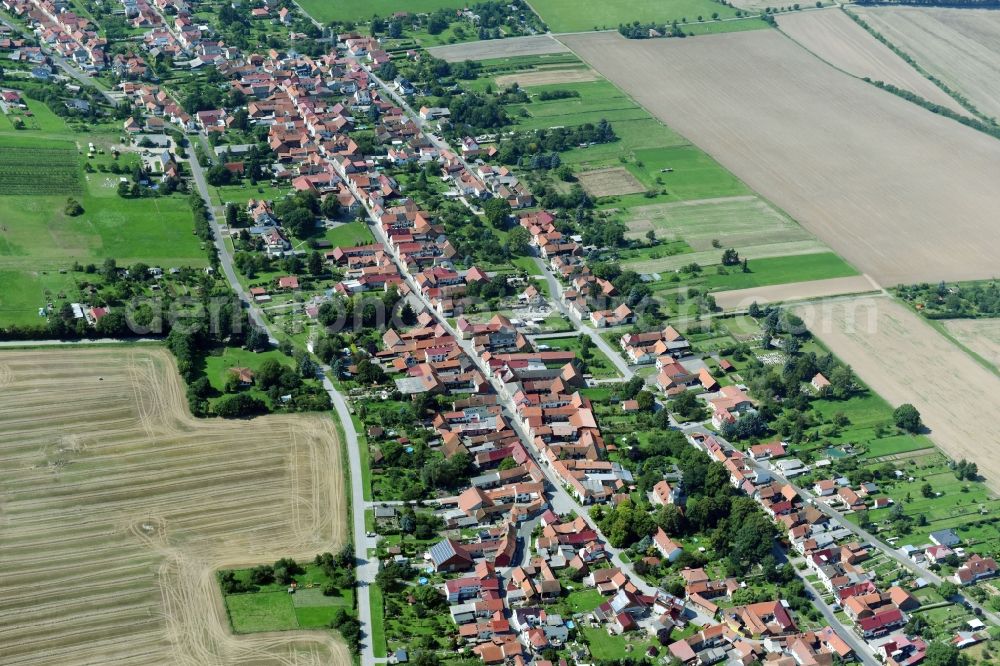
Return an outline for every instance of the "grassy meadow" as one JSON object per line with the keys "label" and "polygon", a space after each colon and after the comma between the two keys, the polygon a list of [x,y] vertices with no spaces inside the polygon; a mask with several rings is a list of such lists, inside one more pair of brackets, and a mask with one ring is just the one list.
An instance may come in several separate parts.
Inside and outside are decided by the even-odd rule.
{"label": "grassy meadow", "polygon": [[397,12],[422,13],[429,13],[442,8],[462,8],[466,4],[457,0],[378,0],[346,0],[342,2],[335,2],[331,0],[302,0],[298,3],[312,18],[323,23],[334,21],[363,21],[371,19],[374,14],[385,18]]}
{"label": "grassy meadow", "polygon": [[688,24],[696,22],[699,16],[709,21],[716,12],[720,18],[731,18],[736,16],[736,9],[711,0],[612,0],[587,6],[586,11],[582,11],[579,3],[572,0],[532,0],[531,5],[553,32],[577,32],[604,29],[616,29],[619,24],[635,22],[666,22],[686,20]]}
{"label": "grassy meadow", "polygon": [[[76,133],[39,101],[28,100],[31,116],[26,129],[15,130],[9,119],[0,118],[0,209],[4,210],[0,227],[0,325],[39,323],[38,309],[54,299],[76,297],[75,282],[67,272],[74,262],[100,264],[107,258],[115,258],[121,266],[141,261],[161,268],[208,265],[205,249],[193,232],[193,219],[185,194],[154,198],[124,199],[116,194],[119,175],[96,170],[97,165],[112,163],[111,148],[119,143],[119,136],[112,125],[97,126],[89,133]],[[85,211],[76,217],[64,213],[68,196],[78,200]],[[135,153],[124,153],[117,159],[122,167],[131,167],[139,160]],[[91,159],[86,155],[88,143],[94,143],[99,153]],[[95,168],[90,174],[83,170],[87,161]]]}

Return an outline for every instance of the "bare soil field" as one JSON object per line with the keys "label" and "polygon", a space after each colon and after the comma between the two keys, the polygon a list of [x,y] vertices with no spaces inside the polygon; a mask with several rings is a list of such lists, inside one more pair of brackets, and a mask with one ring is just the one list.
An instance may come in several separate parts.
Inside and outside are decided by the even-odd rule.
{"label": "bare soil field", "polygon": [[1000,10],[902,7],[867,7],[853,6],[851,10],[898,47],[908,54],[922,67],[968,99],[984,114],[1000,120]]}
{"label": "bare soil field", "polygon": [[126,664],[350,664],[350,654],[328,631],[233,636],[214,574],[218,568],[269,562],[286,555],[305,558],[339,546],[347,536],[338,434],[328,416],[272,416],[246,421],[198,420],[191,418],[172,357],[162,348],[49,349],[0,353],[0,505],[3,509],[0,545],[0,662],[7,665]]}
{"label": "bare soil field", "polygon": [[597,74],[591,69],[584,67],[547,69],[537,68],[532,70],[503,75],[494,78],[498,87],[507,87],[515,83],[522,87],[589,82],[598,80]]}
{"label": "bare soil field", "polygon": [[799,306],[794,309],[814,334],[841,359],[850,365],[862,380],[894,406],[908,402],[919,410],[933,440],[951,458],[975,461],[990,487],[1000,489],[1000,458],[993,449],[1000,440],[1000,421],[981,417],[995,411],[1000,379],[940,334],[911,310],[885,296],[835,300],[812,306]]}
{"label": "bare soil field", "polygon": [[1000,370],[1000,319],[956,319],[941,322],[952,336],[964,345]]}
{"label": "bare soil field", "polygon": [[467,60],[482,60],[537,55],[542,55],[567,52],[567,48],[549,35],[536,35],[494,40],[478,41],[452,45],[433,47],[427,50],[433,56],[451,62],[459,62]]}
{"label": "bare soil field", "polygon": [[876,39],[848,16],[838,7],[825,10],[782,14],[777,17],[779,29],[796,42],[826,62],[855,76],[888,83],[917,94],[927,100],[941,105],[963,115],[971,115],[964,108],[890,49]]}
{"label": "bare soil field", "polygon": [[754,300],[760,305],[772,303],[795,301],[849,294],[858,294],[878,290],[866,276],[844,277],[733,290],[713,292],[717,305],[725,310],[746,309]]}
{"label": "bare soil field", "polygon": [[993,276],[1000,247],[1000,228],[994,222],[1000,204],[1000,141],[930,112],[846,74],[817,59],[778,31],[749,31],[678,40],[627,40],[615,33],[562,36],[561,41],[672,128],[703,149],[753,189],[793,217],[853,265],[883,285],[924,281],[972,279]]}
{"label": "bare soil field", "polygon": [[582,187],[592,196],[599,197],[639,193],[645,191],[643,184],[624,167],[612,167],[579,173],[578,178]]}

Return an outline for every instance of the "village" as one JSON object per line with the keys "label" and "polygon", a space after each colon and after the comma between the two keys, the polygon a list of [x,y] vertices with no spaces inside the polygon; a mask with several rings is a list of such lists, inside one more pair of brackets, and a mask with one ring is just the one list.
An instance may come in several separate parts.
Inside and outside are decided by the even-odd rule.
{"label": "village", "polygon": [[[70,60],[87,74],[111,69],[120,81],[112,93],[132,110],[120,129],[135,145],[157,145],[159,177],[177,180],[183,167],[224,181],[225,200],[211,200],[224,249],[220,256],[258,310],[294,344],[317,356],[333,385],[346,394],[360,430],[366,502],[352,508],[378,560],[372,580],[356,590],[372,600],[362,663],[405,663],[420,654],[458,654],[487,665],[584,664],[646,658],[655,663],[809,666],[847,663],[942,666],[941,650],[965,650],[989,640],[998,618],[980,603],[999,568],[988,547],[967,541],[953,529],[936,529],[920,544],[881,535],[901,497],[881,486],[917,482],[911,460],[878,459],[892,469],[877,479],[844,471],[865,457],[840,442],[818,450],[766,427],[777,418],[774,395],[759,395],[755,375],[811,355],[783,401],[830,401],[862,392],[835,359],[820,368],[816,343],[764,322],[786,316],[779,308],[744,317],[751,329],[733,348],[708,348],[679,321],[670,321],[593,265],[600,249],[586,244],[566,212],[540,208],[524,176],[498,159],[498,140],[467,135],[449,144],[449,108],[410,105],[421,97],[412,81],[379,74],[394,59],[420,60],[421,51],[388,54],[379,39],[353,31],[331,35],[331,49],[318,57],[283,49],[248,54],[219,40],[194,16],[199,2],[122,0],[123,10],[149,60],[163,53],[219,75],[233,104],[187,113],[170,87],[151,81],[141,55],[109,57],[94,23],[53,0],[3,0],[4,9],[29,23],[48,53]],[[336,329],[338,308],[360,313],[372,299],[396,305],[402,314],[355,331]],[[251,9],[255,19],[289,26],[297,9],[264,1]],[[500,255],[452,232],[456,228],[495,229],[503,244]],[[94,326],[110,309],[73,303],[77,316]],[[255,370],[234,364],[235,391],[254,387]],[[231,140],[253,136],[267,146],[267,153]],[[42,51],[26,47],[16,57],[44,60]]]}

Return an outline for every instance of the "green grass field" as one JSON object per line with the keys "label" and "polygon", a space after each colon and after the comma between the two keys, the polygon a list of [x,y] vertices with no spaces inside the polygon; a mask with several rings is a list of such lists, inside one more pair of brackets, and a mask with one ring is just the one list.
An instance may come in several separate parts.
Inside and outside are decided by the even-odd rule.
{"label": "green grass field", "polygon": [[299,628],[294,607],[289,595],[284,590],[274,592],[260,592],[249,594],[231,595],[226,597],[226,604],[235,633],[247,633],[267,631],[279,631]]}
{"label": "green grass field", "polygon": [[354,221],[325,231],[323,238],[336,246],[355,246],[374,242],[373,234],[365,223]]}
{"label": "green grass field", "polygon": [[[619,209],[650,204],[753,194],[749,188],[700,149],[657,120],[607,80],[600,78],[594,81],[540,85],[520,84],[533,98],[531,104],[509,104],[507,110],[519,129],[537,129],[595,123],[604,118],[610,122],[618,138],[616,142],[572,149],[560,154],[561,160],[579,172],[623,166],[649,191],[659,192],[651,199],[640,193],[608,197],[599,201],[599,207]],[[487,68],[489,72],[471,86],[482,90],[489,84],[496,86],[495,76],[521,71],[524,66],[543,64],[551,71],[553,65],[536,57],[507,59]],[[536,98],[542,91],[569,90],[578,93],[579,97],[542,101]],[[586,68],[581,62],[561,54],[556,61],[570,72]]]}
{"label": "green grass field", "polygon": [[[163,268],[208,265],[206,251],[194,233],[192,215],[185,195],[125,200],[116,194],[118,175],[99,171],[85,173],[82,166],[86,160],[93,165],[110,163],[110,147],[117,144],[118,136],[111,126],[96,126],[93,132],[76,133],[40,102],[29,100],[34,126],[18,131],[0,121],[0,271],[0,325],[39,323],[38,310],[52,299],[77,297],[74,277],[58,272],[69,269],[74,262],[100,264],[107,258],[115,258],[121,266],[142,262]],[[67,216],[64,211],[68,195],[77,199],[85,211],[77,217]],[[91,141],[105,154],[91,160],[82,154]],[[128,152],[118,159],[121,165],[130,166],[138,157]]]}
{"label": "green grass field", "polygon": [[[341,590],[337,596],[324,596],[320,587],[329,580],[320,568],[312,564],[305,564],[305,573],[295,576],[300,588],[293,594],[288,594],[286,586],[275,583],[263,586],[256,592],[225,595],[225,602],[233,629],[235,633],[246,633],[300,629],[327,629],[337,607],[350,611],[354,606],[354,588]],[[234,570],[238,580],[247,581],[249,569]]]}
{"label": "green grass field", "polygon": [[396,12],[429,13],[442,8],[462,8],[466,4],[458,0],[371,0],[367,2],[360,0],[348,0],[341,2],[330,0],[302,0],[298,3],[313,18],[324,23],[335,21],[362,21],[370,19],[374,14],[385,18]]}
{"label": "green grass field", "polygon": [[206,358],[205,367],[206,376],[214,389],[222,392],[229,374],[229,369],[235,367],[246,367],[252,370],[257,371],[263,362],[270,359],[276,360],[283,365],[291,367],[293,363],[289,357],[279,351],[274,350],[257,353],[238,347],[224,347],[220,353],[210,355]]}
{"label": "green grass field", "polygon": [[[592,374],[595,378],[600,379],[620,377],[619,373],[613,364],[604,353],[595,347],[590,348],[590,357],[585,360],[588,372]],[[583,358],[580,354],[581,346],[580,340],[575,337],[560,337],[558,338],[535,338],[536,345],[546,345],[552,350],[562,350],[573,351],[578,357]]]}
{"label": "green grass field", "polygon": [[837,255],[831,252],[813,254],[776,257],[748,261],[749,273],[743,273],[739,267],[727,268],[728,273],[723,275],[707,269],[704,274],[703,285],[713,290],[729,290],[813,280],[825,279],[858,275],[857,271]]}
{"label": "green grass field", "polygon": [[384,604],[383,595],[381,589],[378,585],[373,584],[368,586],[368,592],[370,596],[371,612],[371,634],[372,648],[374,652],[374,656],[378,658],[386,656],[386,644],[384,620]]}
{"label": "green grass field", "polygon": [[553,32],[573,32],[607,28],[614,29],[621,23],[642,22],[669,22],[686,18],[689,24],[695,22],[700,15],[707,20],[716,12],[722,18],[736,17],[736,9],[710,0],[614,0],[588,5],[583,12],[579,3],[572,0],[532,0],[531,5]]}

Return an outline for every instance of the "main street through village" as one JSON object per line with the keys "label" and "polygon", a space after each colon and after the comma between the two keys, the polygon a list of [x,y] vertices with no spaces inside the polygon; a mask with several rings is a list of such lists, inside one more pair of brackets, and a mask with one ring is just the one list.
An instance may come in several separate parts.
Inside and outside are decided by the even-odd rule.
{"label": "main street through village", "polygon": [[[528,445],[537,461],[541,460],[540,453],[519,418],[509,391],[476,353],[470,340],[463,341],[449,321],[440,315],[418,286],[383,231],[380,220],[337,162],[334,166],[342,180],[347,183],[355,197],[363,203],[377,239],[392,258],[410,290],[426,311],[432,314],[437,322],[460,343],[464,351],[491,382],[504,404],[505,416],[522,441]],[[544,463],[539,465],[547,479],[553,508],[557,513],[566,514],[571,513],[582,517],[605,541],[612,563],[628,573],[631,579],[644,594],[655,594],[658,590],[635,573],[632,563],[622,557],[622,551],[609,545],[587,508],[572,497],[550,467]],[[550,298],[569,319],[578,333],[588,335],[607,356],[626,379],[633,377],[634,372],[620,355],[599,333],[566,310],[561,304],[561,286],[553,274],[542,262],[538,261],[549,285]],[[872,648],[839,619],[817,591],[813,590],[813,601],[828,622],[842,635],[866,666],[877,664]],[[378,85],[394,99],[427,137],[439,150],[455,153],[447,143],[426,131],[420,118],[405,101],[397,95],[363,63],[359,62]],[[813,588],[801,573],[797,572],[808,588]],[[465,202],[472,212],[472,206]]]}

